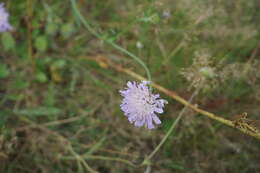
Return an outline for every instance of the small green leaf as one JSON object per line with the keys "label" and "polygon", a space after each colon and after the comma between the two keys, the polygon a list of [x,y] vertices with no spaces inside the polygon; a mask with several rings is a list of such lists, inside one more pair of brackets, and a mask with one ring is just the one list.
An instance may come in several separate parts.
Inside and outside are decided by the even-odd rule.
{"label": "small green leaf", "polygon": [[8,68],[6,64],[1,64],[0,62],[0,78],[4,78],[8,76],[9,74],[10,73]]}
{"label": "small green leaf", "polygon": [[160,18],[158,14],[156,13],[153,14],[148,16],[146,16],[140,19],[139,20],[145,23],[159,24],[158,23],[160,22]]}
{"label": "small green leaf", "polygon": [[36,38],[35,42],[35,46],[37,50],[42,52],[46,51],[48,46],[48,42],[46,36],[40,36]]}
{"label": "small green leaf", "polygon": [[46,34],[50,35],[54,35],[58,30],[58,25],[55,23],[51,22],[49,23],[48,23],[45,30]]}
{"label": "small green leaf", "polygon": [[19,94],[9,94],[7,95],[6,96],[6,97],[8,100],[15,101],[21,100],[24,96],[25,95]]}
{"label": "small green leaf", "polygon": [[67,38],[73,33],[74,29],[74,25],[70,23],[66,23],[68,24],[63,24],[61,27],[61,32],[62,36],[66,39]]}
{"label": "small green leaf", "polygon": [[8,32],[4,32],[2,35],[2,38],[1,39],[3,47],[5,51],[8,51],[15,48],[15,41],[12,35]]}
{"label": "small green leaf", "polygon": [[58,114],[62,112],[59,108],[54,107],[50,107],[38,106],[40,107],[30,108],[20,110],[16,110],[15,113],[17,114],[31,116],[35,116],[50,115],[54,115]]}
{"label": "small green leaf", "polygon": [[54,106],[56,102],[56,97],[55,92],[56,92],[55,88],[51,83],[48,87],[48,91],[47,89],[45,96],[44,94],[44,104],[50,106]]}
{"label": "small green leaf", "polygon": [[41,83],[44,83],[48,81],[48,79],[45,73],[40,71],[41,72],[37,72],[36,76],[36,80]]}
{"label": "small green leaf", "polygon": [[23,79],[19,78],[15,80],[13,86],[15,89],[23,89],[29,87],[30,83],[27,81]]}
{"label": "small green leaf", "polygon": [[0,113],[0,128],[2,128],[5,124],[7,120],[11,113],[10,111],[1,110]]}
{"label": "small green leaf", "polygon": [[186,169],[181,165],[177,164],[172,164],[171,167],[176,170],[182,171]]}
{"label": "small green leaf", "polygon": [[52,65],[53,67],[58,68],[62,68],[66,65],[66,61],[63,59],[58,59],[60,60],[56,60]]}

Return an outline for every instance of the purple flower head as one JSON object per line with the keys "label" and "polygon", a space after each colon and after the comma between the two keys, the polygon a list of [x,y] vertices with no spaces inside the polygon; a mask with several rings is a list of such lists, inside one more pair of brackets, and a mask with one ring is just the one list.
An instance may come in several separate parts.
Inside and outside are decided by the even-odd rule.
{"label": "purple flower head", "polygon": [[147,84],[151,83],[147,81],[143,81],[139,84],[135,82],[129,82],[131,81],[127,82],[127,86],[126,90],[121,90],[120,92],[123,97],[124,97],[121,105],[120,106],[125,115],[127,116],[130,123],[134,123],[134,125],[138,127],[145,126],[149,129],[153,129],[155,127],[154,124],[160,124],[161,122],[159,118],[157,117],[156,113],[163,113],[164,104],[167,104],[167,101],[159,98],[159,94],[152,94],[147,85]]}
{"label": "purple flower head", "polygon": [[12,26],[8,23],[8,19],[9,15],[6,11],[4,7],[4,3],[0,3],[0,32],[4,32],[8,31],[12,29]]}

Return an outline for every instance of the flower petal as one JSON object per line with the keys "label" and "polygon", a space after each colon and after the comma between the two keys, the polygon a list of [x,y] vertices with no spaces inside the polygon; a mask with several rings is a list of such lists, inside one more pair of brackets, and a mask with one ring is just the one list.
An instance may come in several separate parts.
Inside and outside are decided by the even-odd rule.
{"label": "flower petal", "polygon": [[134,125],[138,127],[145,126],[149,129],[151,129],[155,128],[155,124],[161,124],[161,122],[156,113],[164,113],[163,108],[166,101],[162,99],[160,99],[160,95],[158,94],[152,94],[147,84],[151,82],[145,81],[139,83],[128,81],[127,84],[127,88],[124,90],[120,90],[119,92],[123,97],[122,103],[120,106],[121,109],[127,117],[130,123],[134,123]]}
{"label": "flower petal", "polygon": [[135,126],[140,127],[144,125],[145,121],[145,119],[141,119],[143,120],[139,120],[135,121]]}
{"label": "flower petal", "polygon": [[152,117],[153,121],[157,124],[161,124],[161,122],[159,118],[154,114]]}
{"label": "flower petal", "polygon": [[155,108],[154,111],[158,113],[163,113],[163,109],[161,108]]}
{"label": "flower petal", "polygon": [[153,129],[154,127],[152,120],[152,117],[149,115],[147,115],[146,118],[146,124],[148,129]]}

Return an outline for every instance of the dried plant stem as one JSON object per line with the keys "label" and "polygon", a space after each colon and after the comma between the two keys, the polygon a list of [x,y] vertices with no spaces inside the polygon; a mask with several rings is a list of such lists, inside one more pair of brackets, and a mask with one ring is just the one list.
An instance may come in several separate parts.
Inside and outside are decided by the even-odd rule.
{"label": "dried plant stem", "polygon": [[173,57],[179,50],[185,46],[185,39],[187,38],[184,38],[170,53],[170,54],[166,56],[168,57],[164,60],[163,65],[167,65],[165,64],[169,63],[171,57]]}
{"label": "dried plant stem", "polygon": [[[101,151],[113,154],[123,155],[124,156],[128,156],[136,159],[136,158],[140,157],[132,153],[122,152],[124,151],[118,151],[110,149],[104,148],[100,148],[97,150]],[[83,148],[87,148],[88,149],[89,147],[90,149],[93,144],[82,144],[81,142],[80,146]]]}
{"label": "dried plant stem", "polygon": [[86,159],[91,160],[96,160],[94,159],[100,160],[115,161],[121,162],[126,164],[132,167],[136,167],[136,165],[131,162],[127,160],[113,157],[102,156],[94,155],[89,155],[84,157],[86,157]]}
{"label": "dried plant stem", "polygon": [[39,128],[40,129],[45,132],[55,136],[60,140],[64,142],[64,144],[66,144],[68,149],[72,155],[73,155],[74,159],[78,161],[78,164],[82,163],[84,167],[85,167],[88,172],[93,173],[98,173],[97,171],[93,170],[81,156],[75,152],[69,140],[64,137],[56,132],[52,131],[45,127],[41,125],[37,124],[23,116],[18,116],[20,120],[32,125],[35,127]]}
{"label": "dried plant stem", "polygon": [[[78,155],[78,157],[79,157],[86,160],[102,160],[111,161],[115,161],[119,162],[124,163],[132,167],[138,167],[138,165],[136,165],[129,161],[124,159],[113,157],[102,156],[96,155]],[[75,157],[67,156],[67,157],[65,156],[63,157],[62,158],[62,159],[67,160],[74,160],[77,158]]]}
{"label": "dried plant stem", "polygon": [[[167,95],[184,105],[199,113],[204,116],[206,116],[221,123],[234,128],[249,136],[251,136],[255,138],[260,140],[260,134],[259,132],[255,132],[247,128],[243,128],[237,127],[233,121],[229,120],[226,119],[212,113],[204,110],[200,108],[196,105],[191,104],[187,101],[181,97],[175,92],[167,89],[158,84],[154,83],[152,83],[152,86],[157,89],[163,93]],[[146,79],[140,75],[128,69],[124,68],[120,65],[115,64],[112,62],[107,59],[109,58],[104,59],[103,57],[99,58],[90,58],[90,59],[95,61],[100,64],[104,64],[100,67],[106,68],[110,66],[120,72],[123,72],[139,80],[148,80]],[[104,65],[105,63],[105,67]]]}
{"label": "dried plant stem", "polygon": [[91,173],[98,173],[98,172],[92,169],[87,163],[84,159],[85,158],[83,158],[73,150],[72,146],[70,144],[70,150],[75,159],[76,159],[83,164],[86,169],[87,170]]}
{"label": "dried plant stem", "polygon": [[85,112],[86,111],[82,111],[82,115],[80,116],[78,116],[66,119],[58,120],[49,122],[42,124],[31,124],[28,126],[21,127],[17,128],[18,132],[20,130],[28,129],[29,128],[38,127],[39,125],[42,126],[46,127],[59,125],[70,123],[77,121],[91,114],[92,114],[101,106],[102,102],[100,103],[98,103],[92,110]]}
{"label": "dried plant stem", "polygon": [[44,126],[39,124],[37,124],[23,116],[19,116],[19,119],[31,125],[30,127],[38,128],[50,134],[55,136],[65,143],[72,156],[61,156],[61,159],[68,160],[77,160],[78,165],[82,164],[86,169],[88,172],[93,173],[98,173],[98,172],[91,168],[85,160],[100,160],[115,161],[124,163],[132,167],[138,167],[130,161],[124,159],[113,157],[104,156],[87,154],[81,155],[80,155],[76,152],[74,150],[72,146],[70,141],[61,135],[56,132],[50,130]]}
{"label": "dried plant stem", "polygon": [[27,17],[26,21],[27,27],[27,32],[28,48],[28,57],[31,61],[33,74],[36,71],[35,58],[33,54],[32,39],[32,24],[31,22],[33,14],[33,7],[32,0],[27,0]]}
{"label": "dried plant stem", "polygon": [[251,67],[251,64],[254,58],[257,54],[260,48],[260,44],[258,44],[253,51],[251,55],[246,63],[244,68],[242,72],[243,75],[246,76]]}
{"label": "dried plant stem", "polygon": [[[243,133],[247,135],[251,136],[257,139],[260,139],[260,133],[256,133],[249,130],[250,129],[236,127],[234,123],[230,120],[228,120],[212,113],[206,111],[202,109],[198,108],[198,106],[193,105],[181,97],[176,93],[165,88],[155,83],[152,83],[152,86],[165,94],[171,97],[177,101],[188,107],[201,114],[202,115],[206,116],[219,122],[226,125],[237,129]],[[137,79],[142,80],[146,80],[145,78],[137,74],[130,70],[123,68],[120,66],[112,64],[109,64],[117,70],[125,73]]]}

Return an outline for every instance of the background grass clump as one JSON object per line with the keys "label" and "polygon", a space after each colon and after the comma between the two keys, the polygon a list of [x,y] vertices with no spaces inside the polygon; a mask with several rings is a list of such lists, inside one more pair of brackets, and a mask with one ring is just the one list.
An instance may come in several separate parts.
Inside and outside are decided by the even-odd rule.
{"label": "background grass clump", "polygon": [[[0,172],[85,172],[93,170],[100,172],[150,172],[192,172],[196,173],[217,172],[227,173],[232,172],[247,173],[260,172],[260,143],[255,139],[207,118],[203,117],[191,110],[186,111],[180,122],[165,144],[153,158],[150,167],[136,167],[154,150],[180,112],[183,106],[166,95],[161,95],[170,102],[166,107],[166,113],[160,116],[163,124],[155,130],[140,129],[129,124],[119,107],[121,100],[118,90],[122,89],[127,81],[135,79],[108,66],[105,62],[112,62],[144,76],[145,72],[135,61],[98,39],[85,29],[73,11],[69,1],[47,0],[38,1],[26,0],[4,0],[5,6],[10,14],[10,22],[15,30],[0,34]],[[130,0],[126,1],[114,0],[78,0],[77,3],[83,16],[104,39],[112,41],[142,58],[151,72],[153,81],[177,93],[187,100],[196,88],[201,87],[201,93],[192,101],[206,110],[221,115],[227,119],[232,119],[232,116],[247,112],[249,119],[259,120],[260,88],[260,65],[259,2],[255,0],[220,0],[216,1],[206,0],[146,0],[142,1]]]}

